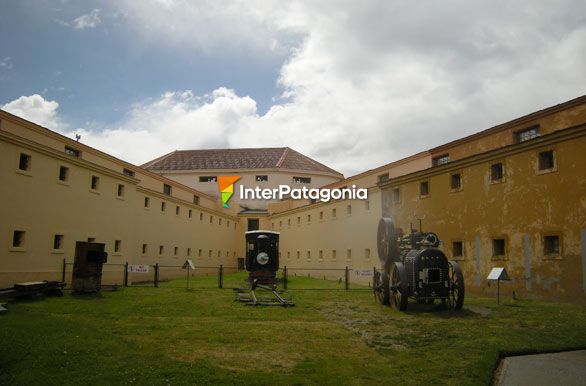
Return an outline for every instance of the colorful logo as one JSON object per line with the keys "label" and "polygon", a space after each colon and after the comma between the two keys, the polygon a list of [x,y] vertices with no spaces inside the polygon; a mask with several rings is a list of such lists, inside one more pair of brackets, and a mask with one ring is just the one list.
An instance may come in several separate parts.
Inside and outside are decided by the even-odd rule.
{"label": "colorful logo", "polygon": [[221,196],[222,203],[224,208],[229,208],[228,202],[234,192],[234,183],[240,179],[240,176],[218,176],[218,183]]}

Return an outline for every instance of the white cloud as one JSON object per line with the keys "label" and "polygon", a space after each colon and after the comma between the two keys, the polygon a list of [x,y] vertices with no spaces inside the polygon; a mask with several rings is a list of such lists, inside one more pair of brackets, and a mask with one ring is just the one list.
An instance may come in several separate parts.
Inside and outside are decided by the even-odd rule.
{"label": "white cloud", "polygon": [[289,146],[349,175],[377,166],[586,93],[586,29],[584,21],[586,3],[582,1],[539,2],[529,1],[512,3],[504,1],[480,3],[465,1],[421,2],[381,1],[303,1],[289,2],[235,1],[231,2],[162,0],[149,2],[128,0],[114,3],[127,22],[132,24],[143,41],[177,46],[184,50],[204,50],[229,57],[241,55],[243,50],[263,58],[276,52],[288,52],[288,59],[281,67],[279,81],[283,94],[264,116],[259,115],[253,98],[238,95],[226,85],[206,95],[194,95],[192,91],[174,90],[153,99],[142,101],[129,108],[126,119],[101,131],[83,131],[82,141],[135,163],[141,163],[175,149],[219,147]]}
{"label": "white cloud", "polygon": [[98,26],[101,22],[100,15],[101,9],[93,9],[90,13],[82,15],[78,17],[71,21],[70,25],[75,29],[81,29],[94,28]]}
{"label": "white cloud", "polygon": [[5,57],[4,59],[0,60],[0,69],[2,69],[9,70],[13,68],[12,58],[10,57]]}
{"label": "white cloud", "polygon": [[0,107],[3,108],[2,109],[20,117],[26,119],[53,130],[60,130],[65,128],[65,127],[58,115],[58,109],[59,105],[57,101],[45,100],[41,95],[35,94],[30,96],[22,96]]}

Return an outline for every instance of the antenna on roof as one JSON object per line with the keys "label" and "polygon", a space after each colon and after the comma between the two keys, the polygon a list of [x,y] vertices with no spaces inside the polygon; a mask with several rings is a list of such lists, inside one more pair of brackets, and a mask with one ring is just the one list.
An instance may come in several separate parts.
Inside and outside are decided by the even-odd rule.
{"label": "antenna on roof", "polygon": [[81,135],[76,133],[75,136],[77,142],[79,142],[80,138],[81,140]]}

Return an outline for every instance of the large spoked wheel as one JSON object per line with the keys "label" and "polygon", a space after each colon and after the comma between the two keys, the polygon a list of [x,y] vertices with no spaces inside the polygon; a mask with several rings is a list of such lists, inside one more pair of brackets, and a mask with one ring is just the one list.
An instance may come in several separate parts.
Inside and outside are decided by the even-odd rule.
{"label": "large spoked wheel", "polygon": [[385,271],[381,272],[382,271],[377,271],[374,277],[373,289],[375,298],[376,301],[384,305],[390,305],[389,275]]}
{"label": "large spoked wheel", "polygon": [[463,275],[460,267],[458,263],[452,260],[450,263],[450,299],[449,297],[450,306],[457,310],[461,309],[463,305],[465,292],[464,281]]}
{"label": "large spoked wheel", "polygon": [[389,267],[391,262],[398,260],[399,256],[397,237],[393,221],[389,218],[381,218],[378,225],[377,234],[377,248],[379,259],[382,264],[385,268]]}
{"label": "large spoked wheel", "polygon": [[391,305],[393,308],[404,312],[407,308],[408,300],[408,287],[407,276],[405,268],[402,263],[397,262],[393,265],[391,273],[390,292],[390,297]]}

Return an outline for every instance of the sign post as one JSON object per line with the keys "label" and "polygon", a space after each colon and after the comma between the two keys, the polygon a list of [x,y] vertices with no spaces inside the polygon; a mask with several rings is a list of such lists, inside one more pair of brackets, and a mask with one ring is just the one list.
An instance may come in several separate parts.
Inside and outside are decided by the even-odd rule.
{"label": "sign post", "polygon": [[497,304],[500,304],[500,282],[501,280],[506,281],[510,281],[510,279],[504,267],[494,267],[490,272],[487,278],[488,281],[496,281],[497,283]]}
{"label": "sign post", "polygon": [[191,259],[187,259],[181,268],[186,269],[187,274],[186,281],[186,289],[189,289],[189,282],[190,274],[190,270],[195,268]]}

